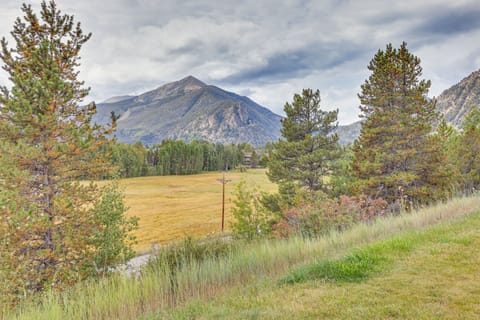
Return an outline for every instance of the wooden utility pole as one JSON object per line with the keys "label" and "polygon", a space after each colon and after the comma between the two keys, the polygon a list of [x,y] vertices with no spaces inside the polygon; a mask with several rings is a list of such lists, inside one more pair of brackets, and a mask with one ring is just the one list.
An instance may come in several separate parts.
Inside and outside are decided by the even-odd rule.
{"label": "wooden utility pole", "polygon": [[224,227],[225,205],[225,186],[229,181],[230,183],[231,179],[225,179],[225,174],[223,174],[223,178],[221,179],[215,179],[219,182],[222,183],[222,220],[221,229],[222,233],[224,231]]}

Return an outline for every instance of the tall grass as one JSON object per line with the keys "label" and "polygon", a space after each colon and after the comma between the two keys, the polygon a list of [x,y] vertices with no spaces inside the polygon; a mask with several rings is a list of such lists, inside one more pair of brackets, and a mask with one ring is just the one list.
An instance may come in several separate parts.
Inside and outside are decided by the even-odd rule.
{"label": "tall grass", "polygon": [[62,294],[48,293],[42,299],[40,304],[29,304],[22,306],[13,314],[3,317],[18,319],[135,319],[145,315],[153,314],[192,299],[205,299],[231,287],[256,279],[266,278],[283,273],[292,266],[309,261],[331,258],[343,254],[350,248],[380,240],[412,230],[420,230],[439,222],[451,220],[479,210],[480,206],[480,196],[456,199],[408,214],[380,219],[370,224],[359,224],[344,232],[333,232],[326,236],[316,239],[293,238],[286,240],[269,240],[246,244],[241,248],[231,248],[220,254],[208,254],[199,259],[180,258],[181,263],[176,263],[173,272],[172,265],[160,259],[151,267],[147,268],[139,277],[129,277],[118,275],[88,283],[84,283]]}

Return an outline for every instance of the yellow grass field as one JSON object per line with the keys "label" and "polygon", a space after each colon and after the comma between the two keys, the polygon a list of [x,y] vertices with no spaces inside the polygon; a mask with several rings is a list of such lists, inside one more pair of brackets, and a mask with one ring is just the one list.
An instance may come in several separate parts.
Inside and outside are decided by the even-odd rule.
{"label": "yellow grass field", "polygon": [[[222,179],[222,173],[215,172],[195,175],[179,176],[162,176],[122,179],[119,184],[125,189],[126,203],[129,208],[127,214],[139,217],[139,228],[135,233],[138,243],[136,247],[137,251],[148,251],[153,243],[163,243],[189,236],[202,236],[215,232],[221,232],[222,185],[216,179]],[[233,180],[226,185],[225,206],[225,226],[227,231],[232,220],[231,208],[234,198],[233,194],[236,186],[243,178],[250,185],[254,183],[258,189],[267,192],[273,192],[277,191],[277,186],[269,181],[265,169],[250,169],[246,173],[232,172],[227,172],[224,178]]]}

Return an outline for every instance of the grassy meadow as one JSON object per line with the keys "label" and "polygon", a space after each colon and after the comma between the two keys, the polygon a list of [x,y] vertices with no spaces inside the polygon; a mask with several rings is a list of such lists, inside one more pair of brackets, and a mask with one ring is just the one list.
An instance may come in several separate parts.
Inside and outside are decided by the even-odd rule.
{"label": "grassy meadow", "polygon": [[[122,179],[120,185],[124,188],[126,204],[129,208],[127,215],[134,215],[140,218],[139,223],[139,229],[135,232],[138,242],[136,249],[140,251],[145,251],[149,249],[152,243],[163,243],[188,236],[202,236],[212,233],[218,233],[221,229],[222,185],[215,179],[221,179],[224,174],[215,172],[195,175],[142,177],[136,178]],[[225,206],[225,226],[227,230],[232,219],[231,208],[236,185],[243,179],[249,184],[255,184],[261,191],[272,192],[276,191],[276,185],[271,183],[265,173],[266,169],[249,169],[246,173],[232,172],[227,172],[224,178],[233,180],[226,185]]]}
{"label": "grassy meadow", "polygon": [[261,319],[310,319],[327,318],[338,319],[478,319],[480,306],[477,302],[480,295],[480,281],[478,271],[480,260],[480,196],[456,199],[412,213],[379,219],[371,224],[359,224],[343,232],[334,232],[317,239],[293,238],[286,240],[267,240],[247,244],[222,256],[214,256],[198,261],[182,262],[178,269],[173,270],[162,264],[147,270],[139,277],[114,276],[89,283],[81,283],[76,287],[60,294],[47,294],[40,305],[25,305],[10,318],[19,319]]}

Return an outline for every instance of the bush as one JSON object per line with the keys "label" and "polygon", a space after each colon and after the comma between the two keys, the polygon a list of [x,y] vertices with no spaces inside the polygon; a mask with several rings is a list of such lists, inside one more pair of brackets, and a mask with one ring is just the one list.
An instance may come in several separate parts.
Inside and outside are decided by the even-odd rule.
{"label": "bush", "polygon": [[238,238],[250,240],[267,236],[271,231],[271,227],[273,223],[274,216],[262,203],[262,194],[259,193],[255,187],[249,189],[246,185],[246,182],[242,179],[236,188],[234,204],[232,211],[235,221],[231,226],[233,234]]}
{"label": "bush", "polygon": [[332,230],[344,230],[357,221],[368,222],[379,216],[386,216],[388,205],[383,199],[372,199],[362,195],[359,197],[353,197],[341,196],[339,200],[317,197],[294,207],[288,209],[283,212],[283,217],[273,226],[274,234],[279,237],[287,237],[293,234],[301,234],[302,236],[313,237],[320,236],[326,234]]}
{"label": "bush", "polygon": [[126,217],[125,212],[129,209],[125,206],[124,199],[124,195],[118,184],[118,181],[114,180],[111,184],[106,186],[100,198],[96,202],[94,206],[95,214],[94,218],[97,228],[94,233],[92,244],[97,249],[94,258],[95,267],[97,272],[101,275],[105,274],[118,264],[124,263],[135,256],[133,246],[136,242],[135,237],[130,233],[134,230],[138,228],[138,217]]}

